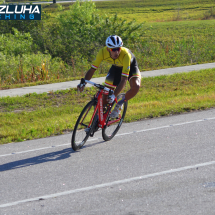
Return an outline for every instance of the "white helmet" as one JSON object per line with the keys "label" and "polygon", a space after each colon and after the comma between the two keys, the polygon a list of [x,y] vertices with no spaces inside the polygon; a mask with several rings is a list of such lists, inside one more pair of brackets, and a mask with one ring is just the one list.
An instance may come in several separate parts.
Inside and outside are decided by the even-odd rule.
{"label": "white helmet", "polygon": [[122,40],[119,36],[115,35],[113,35],[109,36],[106,40],[106,46],[109,48],[117,48],[122,46],[123,44]]}

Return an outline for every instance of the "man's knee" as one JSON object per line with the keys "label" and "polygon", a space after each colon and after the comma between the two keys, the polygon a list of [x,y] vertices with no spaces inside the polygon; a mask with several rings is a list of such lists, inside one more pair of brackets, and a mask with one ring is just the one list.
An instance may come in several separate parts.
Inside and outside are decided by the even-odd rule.
{"label": "man's knee", "polygon": [[140,88],[140,79],[138,78],[133,78],[133,80],[129,80],[132,82],[130,82],[130,86],[132,91],[138,92]]}

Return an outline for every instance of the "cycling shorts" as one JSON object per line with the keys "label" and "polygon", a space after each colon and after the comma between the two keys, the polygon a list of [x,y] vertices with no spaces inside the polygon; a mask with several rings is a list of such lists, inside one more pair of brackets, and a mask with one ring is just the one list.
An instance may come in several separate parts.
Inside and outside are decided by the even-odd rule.
{"label": "cycling shorts", "polygon": [[[115,89],[119,84],[121,80],[122,72],[123,67],[118,67],[114,65],[113,64],[109,71],[106,77],[105,82],[105,86]],[[136,77],[141,79],[141,75],[136,61],[136,58],[134,58],[132,64],[131,62],[130,70],[128,78],[128,82],[129,81],[131,80],[131,78]]]}

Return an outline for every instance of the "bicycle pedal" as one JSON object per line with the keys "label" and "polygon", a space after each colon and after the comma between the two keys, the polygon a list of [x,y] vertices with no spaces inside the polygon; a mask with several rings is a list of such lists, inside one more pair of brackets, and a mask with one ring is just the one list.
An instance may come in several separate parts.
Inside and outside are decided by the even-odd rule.
{"label": "bicycle pedal", "polygon": [[90,134],[90,137],[93,137],[95,132],[95,128],[93,128]]}
{"label": "bicycle pedal", "polygon": [[90,137],[93,137],[94,136],[94,132],[91,132],[90,135]]}

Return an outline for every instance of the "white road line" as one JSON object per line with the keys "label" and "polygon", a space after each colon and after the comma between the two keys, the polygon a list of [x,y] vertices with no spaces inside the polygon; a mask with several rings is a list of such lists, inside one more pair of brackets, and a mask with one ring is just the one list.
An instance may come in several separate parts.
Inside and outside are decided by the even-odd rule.
{"label": "white road line", "polygon": [[[149,131],[162,129],[171,127],[184,125],[194,123],[203,122],[209,120],[214,120],[215,118],[215,117],[211,118],[207,118],[199,120],[192,121],[180,123],[174,124],[158,127],[148,129],[138,130],[140,131],[135,131],[119,134],[118,134],[114,137],[121,136],[137,133],[144,132],[145,132]],[[24,151],[19,152],[15,152],[8,154],[0,155],[0,157],[10,156],[13,155],[25,153],[36,151],[52,148],[66,146],[66,145],[70,145],[70,143],[66,143],[68,144],[64,144],[52,146],[46,147],[35,149]],[[102,138],[98,137],[100,138],[94,138],[87,141],[88,142],[96,140],[100,140]]]}
{"label": "white road line", "polygon": [[53,146],[46,147],[35,149],[18,152],[14,152],[9,154],[0,155],[0,157],[3,157],[13,155],[25,153],[36,151],[41,150],[53,148],[62,146],[69,145],[69,143],[67,144],[65,144]]}
{"label": "white road line", "polygon": [[[10,156],[13,155],[25,153],[37,151],[47,149],[59,147],[70,145],[72,144],[70,143],[66,143],[68,144],[64,144],[52,146],[46,147],[35,149],[18,152],[14,152],[9,154],[0,155],[0,157]],[[95,139],[91,139],[86,142],[88,142],[93,141],[101,138],[93,138]]]}
{"label": "white road line", "polygon": [[168,125],[164,126],[158,127],[147,129],[140,130],[138,131],[134,131],[126,133],[124,133],[116,135],[117,136],[121,136],[135,133],[144,132],[148,131],[161,129],[166,128],[172,127],[174,126],[178,126],[194,123],[203,122],[209,120],[214,120],[215,118],[215,117],[213,118],[207,118],[199,120],[192,121],[180,123]]}
{"label": "white road line", "polygon": [[95,189],[108,187],[116,185],[123,184],[150,178],[154,177],[183,171],[211,165],[215,164],[215,161],[209,161],[211,162],[207,162],[179,168],[175,169],[172,169],[160,172],[154,173],[136,177],[120,180],[107,183],[100,184],[82,188],[77,189],[73,190],[70,190],[58,193],[41,196],[33,198],[27,199],[22,200],[8,203],[0,205],[0,208],[3,208],[21,204],[22,203],[24,203],[36,201],[48,199],[71,194],[82,192],[93,190]]}

